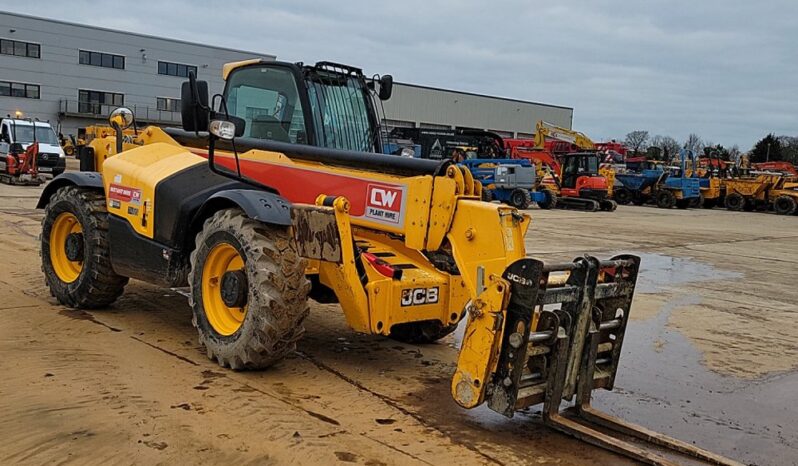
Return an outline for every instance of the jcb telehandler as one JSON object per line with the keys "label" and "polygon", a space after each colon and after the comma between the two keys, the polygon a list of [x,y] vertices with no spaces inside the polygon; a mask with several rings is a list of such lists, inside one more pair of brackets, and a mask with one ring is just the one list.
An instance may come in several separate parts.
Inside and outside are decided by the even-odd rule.
{"label": "jcb telehandler", "polygon": [[[640,263],[636,256],[623,255],[602,261],[586,255],[566,264],[547,264],[526,256],[524,239],[531,219],[512,207],[480,201],[481,187],[466,170],[447,161],[422,160],[330,147],[330,142],[368,147],[373,136],[366,83],[349,72],[277,62],[254,60],[224,66],[225,90],[209,104],[206,84],[191,77],[182,90],[183,130],[147,127],[131,141],[121,133],[133,120],[130,110],[116,109],[110,119],[118,134],[96,149],[114,151],[98,172],[68,172],[47,185],[38,205],[45,210],[41,238],[41,256],[47,285],[60,303],[77,308],[101,308],[115,301],[131,277],[166,286],[189,286],[194,325],[209,357],[231,369],[258,369],[270,366],[292,351],[302,334],[309,298],[339,302],[349,325],[356,331],[387,336],[409,342],[431,342],[449,334],[465,316],[469,315],[452,385],[453,398],[468,409],[484,404],[505,415],[541,402],[546,424],[597,445],[651,464],[670,464],[665,458],[589,426],[590,421],[713,463],[732,464],[730,460],[608,416],[590,407],[591,390],[613,388]],[[576,399],[572,416],[560,411],[561,401]],[[390,80],[379,83],[380,96],[390,94]]]}

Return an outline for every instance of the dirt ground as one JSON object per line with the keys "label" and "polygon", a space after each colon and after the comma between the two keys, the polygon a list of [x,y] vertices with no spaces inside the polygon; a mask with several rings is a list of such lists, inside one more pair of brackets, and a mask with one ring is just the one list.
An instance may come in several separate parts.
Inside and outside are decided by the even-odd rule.
{"label": "dirt ground", "polygon": [[[228,462],[267,464],[350,463],[367,464],[627,464],[624,459],[546,429],[535,412],[508,420],[486,409],[463,411],[449,397],[449,382],[456,356],[456,334],[435,345],[413,346],[378,337],[355,334],[347,328],[337,306],[314,304],[298,352],[270,371],[240,374],[219,368],[199,350],[186,299],[178,293],[133,281],[112,309],[88,313],[58,306],[42,283],[37,242],[41,212],[33,209],[40,189],[0,186],[0,255],[2,259],[0,318],[0,463],[189,464]],[[597,393],[597,404],[612,413],[748,463],[768,465],[798,464],[798,288],[796,282],[798,218],[755,213],[622,207],[615,214],[531,211],[535,218],[528,239],[529,254],[549,260],[570,259],[586,252],[608,256],[621,251],[643,255],[643,268],[615,392]]]}

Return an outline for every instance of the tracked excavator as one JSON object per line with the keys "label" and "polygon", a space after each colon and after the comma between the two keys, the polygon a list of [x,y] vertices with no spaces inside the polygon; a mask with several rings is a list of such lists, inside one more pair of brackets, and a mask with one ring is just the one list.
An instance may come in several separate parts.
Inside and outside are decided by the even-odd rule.
{"label": "tracked excavator", "polygon": [[[211,359],[234,370],[267,368],[294,350],[309,309],[308,299],[338,303],[351,329],[413,343],[433,342],[450,333],[464,320],[465,331],[451,385],[452,398],[465,409],[484,405],[510,418],[520,409],[542,403],[545,424],[591,443],[650,464],[675,464],[647,446],[653,443],[707,463],[734,464],[731,460],[614,418],[590,406],[591,392],[614,387],[640,264],[638,256],[620,255],[604,260],[585,255],[565,263],[548,263],[526,256],[525,239],[531,217],[509,206],[480,201],[481,187],[465,169],[447,161],[413,159],[369,152],[375,132],[367,102],[371,91],[352,69],[251,60],[224,65],[225,90],[209,100],[207,84],[191,75],[182,88],[183,129],[147,127],[131,139],[122,132],[134,119],[129,109],[116,109],[109,118],[118,135],[94,146],[103,162],[96,171],[68,172],[53,180],[43,191],[38,206],[45,210],[40,245],[46,283],[59,302],[70,307],[90,309],[106,307],[121,295],[130,277],[165,286],[188,286],[193,319],[200,342]],[[390,81],[375,83],[373,92],[384,98],[390,97]],[[626,441],[630,435],[646,441],[644,446]],[[572,409],[562,410],[568,400],[576,403]]]}

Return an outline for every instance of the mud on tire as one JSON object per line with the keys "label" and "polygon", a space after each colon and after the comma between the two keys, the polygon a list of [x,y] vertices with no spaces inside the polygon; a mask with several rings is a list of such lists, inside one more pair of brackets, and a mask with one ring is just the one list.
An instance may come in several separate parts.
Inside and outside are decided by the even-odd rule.
{"label": "mud on tire", "polygon": [[444,325],[438,320],[414,322],[393,325],[391,328],[390,338],[406,343],[420,344],[431,343],[436,341],[450,334],[456,330],[458,324]]}
{"label": "mud on tire", "polygon": [[[265,368],[274,364],[296,349],[296,341],[304,334],[303,321],[309,312],[308,295],[311,283],[305,277],[305,261],[298,256],[295,243],[286,228],[269,226],[247,217],[239,209],[227,209],[218,212],[205,221],[203,228],[196,237],[196,246],[190,257],[191,269],[189,275],[190,299],[193,315],[192,322],[198,331],[199,341],[205,348],[208,356],[223,366],[236,370]],[[245,314],[239,328],[229,336],[217,332],[210,323],[205,311],[202,294],[203,266],[210,250],[219,243],[232,244],[244,261],[244,270],[248,284]]]}
{"label": "mud on tire", "polygon": [[[42,267],[46,283],[54,297],[63,305],[75,308],[94,309],[108,306],[122,294],[128,279],[115,273],[112,268],[109,254],[108,223],[105,196],[101,191],[70,186],[58,189],[51,197],[45,209],[40,238]],[[82,244],[83,260],[79,274],[74,281],[66,282],[59,277],[54,268],[51,255],[51,237],[55,220],[64,213],[74,215],[82,230]],[[66,247],[66,245],[53,245],[53,247]]]}

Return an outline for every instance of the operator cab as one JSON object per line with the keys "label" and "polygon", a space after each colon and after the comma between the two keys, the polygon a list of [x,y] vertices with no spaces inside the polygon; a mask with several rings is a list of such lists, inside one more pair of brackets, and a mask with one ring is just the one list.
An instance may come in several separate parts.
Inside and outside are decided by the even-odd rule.
{"label": "operator cab", "polygon": [[592,177],[599,176],[599,155],[594,152],[583,152],[579,153],[572,153],[564,155],[561,184],[564,188],[575,188],[577,184],[577,180],[582,177]]}
{"label": "operator cab", "polygon": [[[244,121],[242,137],[362,152],[382,152],[381,128],[375,97],[385,101],[391,96],[392,78],[384,75],[378,82],[380,92],[375,96],[374,81],[368,81],[360,69],[329,62],[320,62],[312,66],[299,63],[269,62],[257,60],[250,64],[234,67],[227,77],[223,97],[228,114]],[[223,115],[226,108],[223,103],[219,113]]]}

